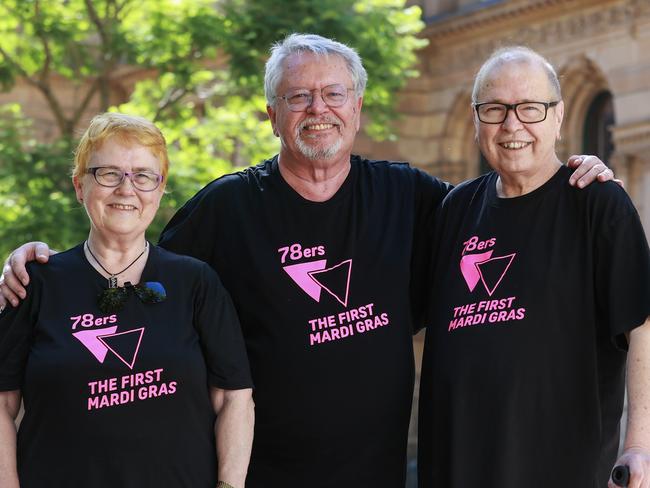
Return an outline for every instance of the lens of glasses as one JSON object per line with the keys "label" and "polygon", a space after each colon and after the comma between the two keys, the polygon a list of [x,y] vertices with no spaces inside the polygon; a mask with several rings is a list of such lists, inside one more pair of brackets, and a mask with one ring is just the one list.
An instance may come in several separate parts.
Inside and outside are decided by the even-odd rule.
{"label": "lens of glasses", "polygon": [[528,103],[524,103],[516,105],[516,114],[521,122],[529,122],[529,123],[542,121],[546,115],[546,106],[541,103],[532,102]]}
{"label": "lens of glasses", "polygon": [[[312,104],[313,100],[313,93],[319,90],[311,91],[307,89],[296,89],[288,92],[283,96],[290,110],[298,112],[304,110]],[[338,84],[333,84],[325,87],[320,90],[320,95],[325,104],[334,108],[342,106],[347,100],[349,91],[344,85]]]}
{"label": "lens of glasses", "polygon": [[161,179],[160,175],[150,172],[141,172],[127,173],[114,168],[97,167],[88,170],[93,171],[96,180],[100,185],[108,187],[116,187],[120,185],[124,177],[129,177],[136,189],[143,191],[153,191],[159,186]]}
{"label": "lens of glasses", "polygon": [[[547,109],[546,104],[539,102],[525,102],[513,105],[518,120],[524,123],[534,123],[543,121],[546,117]],[[505,121],[507,117],[508,105],[497,103],[485,103],[477,106],[479,120],[486,123],[501,123]]]}

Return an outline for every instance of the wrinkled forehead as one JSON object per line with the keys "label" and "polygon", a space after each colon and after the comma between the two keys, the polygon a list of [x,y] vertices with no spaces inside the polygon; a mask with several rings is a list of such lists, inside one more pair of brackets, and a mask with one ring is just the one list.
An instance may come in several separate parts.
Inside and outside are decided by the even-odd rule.
{"label": "wrinkled forehead", "polygon": [[533,100],[544,101],[553,97],[552,88],[546,72],[541,63],[533,59],[514,59],[512,60],[502,60],[487,67],[479,81],[478,100],[483,101],[500,101],[512,103],[518,101],[529,101]]}
{"label": "wrinkled forehead", "polygon": [[141,164],[147,166],[161,166],[161,161],[153,148],[144,144],[130,134],[114,134],[109,137],[94,147],[90,154],[90,160],[94,163],[100,161],[113,164],[137,161]]}
{"label": "wrinkled forehead", "polygon": [[282,65],[282,71],[279,82],[279,87],[288,88],[304,87],[308,88],[323,87],[328,85],[337,84],[351,85],[352,78],[345,60],[340,56],[336,54],[320,54],[309,52],[297,52],[287,56]]}

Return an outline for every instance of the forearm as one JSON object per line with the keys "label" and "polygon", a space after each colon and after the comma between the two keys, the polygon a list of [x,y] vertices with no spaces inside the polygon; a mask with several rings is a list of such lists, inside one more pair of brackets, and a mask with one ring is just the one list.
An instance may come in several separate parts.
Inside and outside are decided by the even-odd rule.
{"label": "forearm", "polygon": [[645,324],[635,329],[630,333],[627,376],[628,406],[628,412],[627,431],[624,446],[625,450],[638,448],[650,453],[650,317]]}
{"label": "forearm", "polygon": [[219,410],[215,426],[218,463],[218,479],[238,488],[244,487],[252,447],[254,420],[254,406],[250,389],[243,390],[231,390],[225,392],[223,404]]}
{"label": "forearm", "polygon": [[16,445],[16,432],[15,419],[20,402],[19,396],[16,404],[16,392],[2,392],[0,395],[0,487],[5,488],[19,488],[19,483],[17,471]]}

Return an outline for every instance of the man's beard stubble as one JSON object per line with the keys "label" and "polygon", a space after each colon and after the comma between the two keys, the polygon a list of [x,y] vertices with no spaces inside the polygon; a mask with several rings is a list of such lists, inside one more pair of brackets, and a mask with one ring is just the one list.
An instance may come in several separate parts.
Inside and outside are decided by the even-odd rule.
{"label": "man's beard stubble", "polygon": [[342,138],[340,134],[336,141],[328,147],[314,147],[309,145],[302,139],[301,134],[302,129],[309,125],[327,123],[332,124],[340,128],[342,125],[342,121],[335,117],[324,119],[306,119],[296,131],[294,138],[296,145],[302,155],[311,160],[320,160],[333,158],[338,152],[342,145]]}

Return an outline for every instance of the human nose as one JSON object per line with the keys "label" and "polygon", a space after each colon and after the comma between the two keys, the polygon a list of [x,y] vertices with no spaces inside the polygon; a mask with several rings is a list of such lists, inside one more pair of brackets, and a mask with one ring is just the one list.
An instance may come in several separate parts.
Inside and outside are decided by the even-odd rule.
{"label": "human nose", "polygon": [[510,107],[507,109],[506,118],[502,124],[503,129],[510,132],[514,132],[521,129],[523,125],[517,116],[515,107]]}
{"label": "human nose", "polygon": [[311,102],[307,108],[307,111],[311,113],[321,113],[328,110],[329,106],[324,102],[322,91],[318,90],[313,90],[311,98]]}
{"label": "human nose", "polygon": [[120,192],[125,193],[135,193],[136,188],[133,182],[133,174],[125,172],[121,182],[120,183],[117,188]]}

